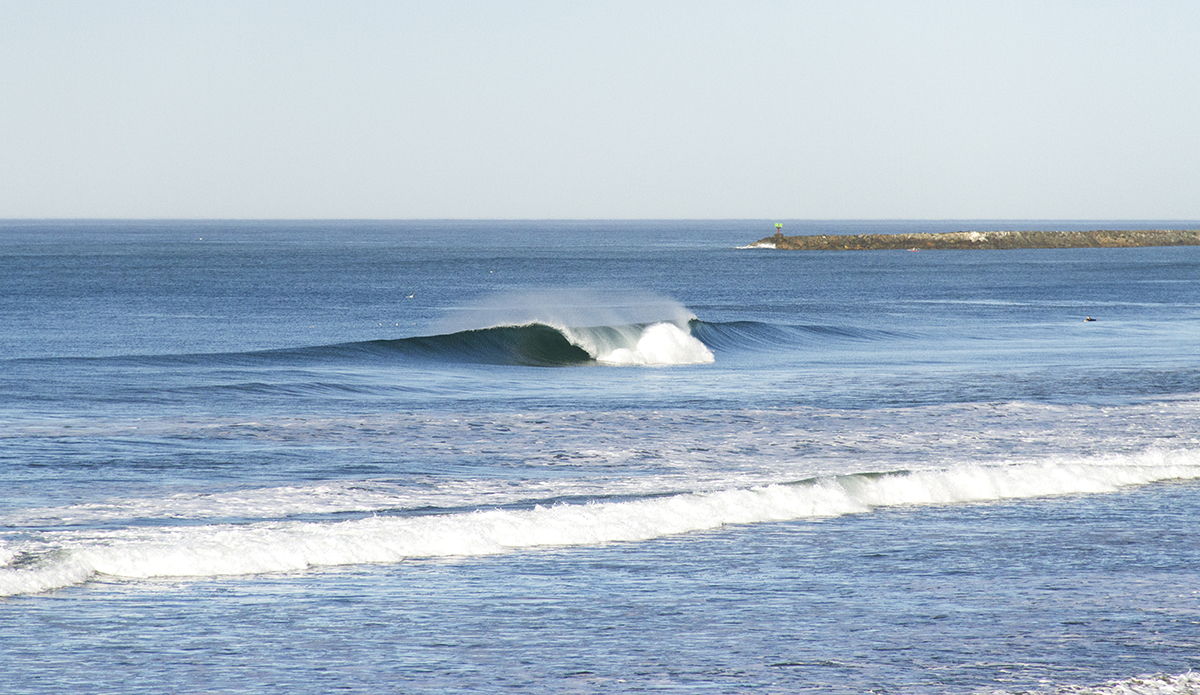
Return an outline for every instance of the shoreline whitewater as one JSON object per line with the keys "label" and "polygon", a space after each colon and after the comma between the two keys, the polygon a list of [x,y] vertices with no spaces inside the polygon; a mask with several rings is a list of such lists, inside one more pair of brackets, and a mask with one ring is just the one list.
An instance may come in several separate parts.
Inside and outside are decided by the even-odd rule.
{"label": "shoreline whitewater", "polygon": [[779,233],[752,243],[751,247],[791,250],[900,250],[975,249],[991,250],[1069,248],[1114,248],[1200,245],[1200,230],[1094,230],[1090,231],[967,231],[932,233],[786,236]]}

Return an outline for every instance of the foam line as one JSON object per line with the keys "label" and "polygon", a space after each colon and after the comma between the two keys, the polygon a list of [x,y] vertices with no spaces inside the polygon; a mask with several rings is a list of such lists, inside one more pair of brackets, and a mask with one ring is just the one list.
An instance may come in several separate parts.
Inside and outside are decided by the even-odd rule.
{"label": "foam line", "polygon": [[82,582],[98,575],[133,578],[238,575],[301,570],[312,567],[393,562],[416,558],[486,555],[547,546],[591,546],[614,542],[633,542],[739,524],[822,518],[906,505],[953,504],[1069,494],[1102,493],[1163,480],[1200,478],[1200,453],[1188,451],[1152,452],[1132,458],[994,466],[968,465],[929,471],[847,475],[757,487],[682,494],[623,502],[576,504],[413,517],[380,516],[340,522],[272,522],[172,527],[140,527],[109,531],[60,531],[35,542],[8,542],[0,547],[0,595],[35,593]]}
{"label": "foam line", "polygon": [[1122,680],[1112,681],[1096,686],[1072,686],[1060,688],[1057,692],[1063,695],[1194,695],[1200,692],[1200,673],[1189,672],[1180,674],[1163,674],[1145,675]]}

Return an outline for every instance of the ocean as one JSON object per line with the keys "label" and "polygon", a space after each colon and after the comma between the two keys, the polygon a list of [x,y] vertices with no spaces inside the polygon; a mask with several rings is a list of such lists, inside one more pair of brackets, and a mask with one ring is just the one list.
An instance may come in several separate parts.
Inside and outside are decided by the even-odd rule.
{"label": "ocean", "polygon": [[[1200,247],[986,251],[797,252],[752,247],[776,220],[738,221],[161,221],[0,221],[0,679],[5,693],[1200,693],[1200,509]],[[1198,221],[783,221],[785,234],[1031,229],[1196,228]]]}

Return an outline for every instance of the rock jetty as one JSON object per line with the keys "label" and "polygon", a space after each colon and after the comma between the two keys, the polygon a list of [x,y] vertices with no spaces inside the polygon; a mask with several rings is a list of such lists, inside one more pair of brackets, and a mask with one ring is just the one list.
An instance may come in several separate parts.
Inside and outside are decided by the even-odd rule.
{"label": "rock jetty", "polygon": [[1067,248],[1108,248],[1200,245],[1200,230],[1095,230],[1091,231],[967,231],[935,233],[787,236],[777,233],[756,242],[753,246],[792,250],[894,250],[977,249],[993,250]]}

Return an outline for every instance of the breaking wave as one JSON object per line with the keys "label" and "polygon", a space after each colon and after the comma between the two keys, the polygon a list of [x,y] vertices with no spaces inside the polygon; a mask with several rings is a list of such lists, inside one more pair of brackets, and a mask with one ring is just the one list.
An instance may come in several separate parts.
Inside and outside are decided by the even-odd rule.
{"label": "breaking wave", "polygon": [[518,326],[504,326],[464,331],[445,335],[425,336],[358,345],[384,351],[441,361],[552,367],[591,364],[620,365],[677,365],[711,363],[715,360],[712,352],[690,333],[690,326],[661,322],[653,324],[582,327],[558,327],[537,323]]}
{"label": "breaking wave", "polygon": [[1070,686],[1057,689],[1058,695],[1193,695],[1200,694],[1200,673],[1190,672],[1179,674],[1160,674],[1146,675],[1120,680],[1110,681],[1101,685],[1089,686]]}
{"label": "breaking wave", "polygon": [[400,562],[408,559],[484,555],[553,546],[592,546],[616,542],[633,542],[736,525],[824,518],[901,506],[961,504],[1059,495],[1109,493],[1125,487],[1170,480],[1200,480],[1200,452],[1181,450],[1172,452],[1152,451],[1134,456],[998,465],[964,465],[934,470],[846,474],[744,488],[651,495],[617,500],[541,503],[533,501],[480,510],[404,508],[402,500],[364,499],[354,504],[358,518],[330,521],[288,520],[167,526],[134,524],[123,528],[74,529],[12,537],[0,543],[0,596],[36,593],[86,582],[98,576],[122,578],[207,577],[294,571],[327,566]]}
{"label": "breaking wave", "polygon": [[[690,333],[697,317],[677,302],[654,294],[559,290],[496,294],[459,308],[441,322],[452,356],[458,341],[487,341],[496,349],[489,354],[505,363],[545,366],[571,365],[591,362],[612,365],[668,365],[709,363],[715,361],[711,351]],[[411,340],[424,341],[419,338],[400,342],[406,349]]]}

